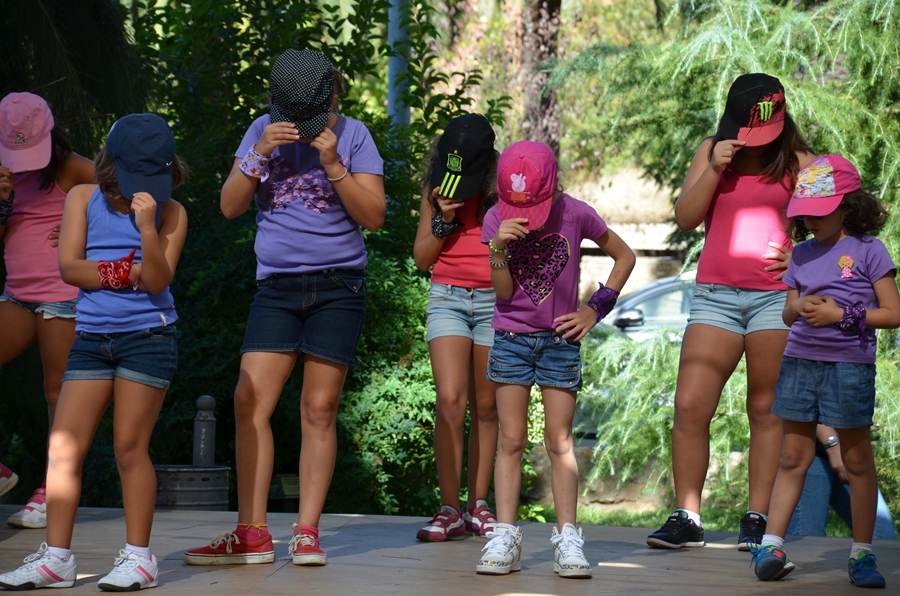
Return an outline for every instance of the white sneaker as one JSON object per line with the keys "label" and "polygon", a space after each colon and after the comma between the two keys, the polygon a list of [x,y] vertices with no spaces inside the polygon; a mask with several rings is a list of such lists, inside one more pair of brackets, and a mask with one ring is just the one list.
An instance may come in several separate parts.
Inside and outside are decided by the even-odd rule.
{"label": "white sneaker", "polygon": [[[34,493],[22,510],[14,513],[7,519],[7,524],[12,527],[32,529],[38,529],[47,527],[46,514],[46,503],[37,501],[45,501],[45,489],[38,488]],[[35,500],[35,496],[38,496],[38,500]]]}
{"label": "white sneaker", "polygon": [[506,524],[498,523],[493,531],[486,534],[489,541],[482,550],[486,551],[476,566],[476,572],[480,574],[488,574],[497,575],[508,574],[512,571],[519,571],[521,567],[522,533],[521,528]]}
{"label": "white sneaker", "polygon": [[98,587],[105,591],[134,591],[146,588],[152,588],[158,586],[158,567],[156,558],[152,556],[148,559],[133,552],[122,549],[116,559],[112,571],[98,582]]}
{"label": "white sneaker", "polygon": [[552,527],[551,541],[554,551],[554,570],[560,577],[575,578],[592,578],[592,569],[584,554],[584,541],[582,531],[570,523],[565,523],[561,534],[556,527]]}
{"label": "white sneaker", "polygon": [[66,561],[47,553],[48,544],[42,543],[38,551],[24,559],[25,564],[14,571],[0,575],[0,587],[13,590],[23,590],[41,588],[68,588],[73,586],[76,576],[75,557],[70,555]]}

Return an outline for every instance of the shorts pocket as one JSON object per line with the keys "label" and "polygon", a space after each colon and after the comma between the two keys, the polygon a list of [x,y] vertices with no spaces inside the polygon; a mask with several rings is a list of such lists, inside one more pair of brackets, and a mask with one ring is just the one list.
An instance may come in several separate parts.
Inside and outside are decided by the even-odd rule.
{"label": "shorts pocket", "polygon": [[715,292],[713,285],[714,284],[698,283],[697,282],[694,294],[694,298],[706,298]]}
{"label": "shorts pocket", "polygon": [[169,325],[162,327],[149,328],[145,330],[145,336],[154,339],[171,339],[177,337],[177,331],[175,325]]}
{"label": "shorts pocket", "polygon": [[267,288],[271,287],[275,278],[274,276],[269,276],[269,277],[256,281],[256,284],[259,289]]}
{"label": "shorts pocket", "polygon": [[453,286],[445,284],[438,284],[432,283],[429,294],[429,303],[448,301],[451,298]]}
{"label": "shorts pocket", "polygon": [[357,276],[345,274],[336,274],[330,277],[337,284],[344,287],[354,293],[359,293],[364,286],[366,279],[364,275]]}

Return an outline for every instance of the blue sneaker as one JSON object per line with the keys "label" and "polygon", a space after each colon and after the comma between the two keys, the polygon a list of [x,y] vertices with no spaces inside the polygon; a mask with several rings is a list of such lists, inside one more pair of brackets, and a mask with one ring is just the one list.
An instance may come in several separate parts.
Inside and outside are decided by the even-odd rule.
{"label": "blue sneaker", "polygon": [[770,581],[780,579],[794,570],[795,566],[787,557],[785,553],[781,548],[774,545],[759,546],[751,543],[750,550],[752,557],[751,564],[755,565],[755,572],[759,580],[764,581]]}
{"label": "blue sneaker", "polygon": [[867,551],[861,551],[857,559],[849,559],[848,566],[848,572],[850,580],[853,584],[859,587],[878,588],[886,588],[886,583],[884,578],[878,571],[876,565],[876,557],[871,553]]}

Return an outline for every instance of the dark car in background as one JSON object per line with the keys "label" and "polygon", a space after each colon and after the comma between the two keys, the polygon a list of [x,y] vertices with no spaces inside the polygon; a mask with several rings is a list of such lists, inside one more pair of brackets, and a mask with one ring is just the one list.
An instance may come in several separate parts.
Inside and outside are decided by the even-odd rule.
{"label": "dark car in background", "polygon": [[641,341],[647,338],[660,328],[674,328],[682,330],[686,327],[695,290],[696,270],[686,272],[678,276],[665,278],[658,280],[620,297],[614,309],[601,321],[619,330],[634,340]]}

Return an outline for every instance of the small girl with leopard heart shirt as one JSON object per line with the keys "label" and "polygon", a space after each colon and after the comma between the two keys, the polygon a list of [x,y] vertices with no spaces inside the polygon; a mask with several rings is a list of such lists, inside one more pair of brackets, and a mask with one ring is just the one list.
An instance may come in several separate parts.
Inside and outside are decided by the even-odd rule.
{"label": "small girl with leopard heart shirt", "polygon": [[[545,446],[550,457],[553,479],[553,496],[558,522],[551,535],[555,571],[562,577],[591,577],[591,566],[584,554],[582,532],[574,526],[577,502],[578,476],[572,431],[577,392],[582,387],[580,341],[612,309],[635,264],[635,254],[619,236],[611,230],[591,206],[568,195],[558,187],[558,165],[551,149],[540,142],[520,141],[502,152],[498,165],[499,202],[486,213],[481,240],[489,246],[492,282],[497,296],[492,323],[496,335],[489,356],[487,375],[495,383],[500,430],[494,480],[498,523],[475,570],[483,574],[504,574],[521,569],[522,530],[515,525],[521,481],[521,461],[527,437],[527,413],[531,386],[539,385],[545,410]],[[608,279],[582,308],[578,308],[580,246],[583,239],[591,239],[615,261]]]}

